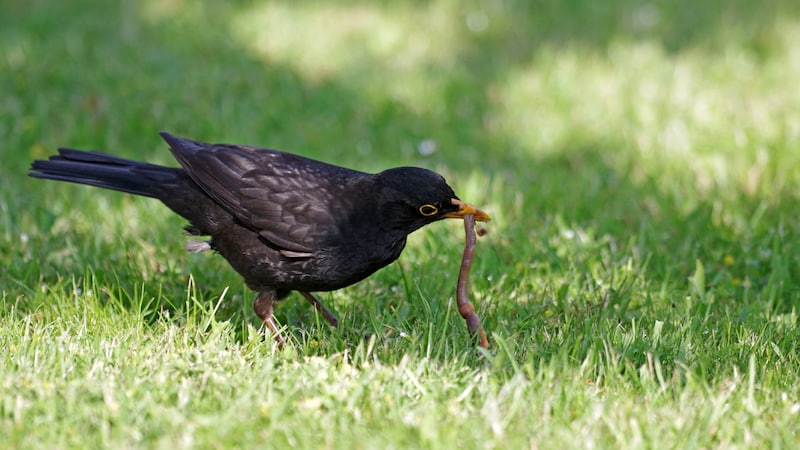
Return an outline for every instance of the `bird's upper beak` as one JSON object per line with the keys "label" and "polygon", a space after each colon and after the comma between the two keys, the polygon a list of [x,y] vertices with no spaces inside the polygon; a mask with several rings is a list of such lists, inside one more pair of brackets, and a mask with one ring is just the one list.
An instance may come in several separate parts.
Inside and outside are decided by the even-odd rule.
{"label": "bird's upper beak", "polygon": [[451,199],[452,204],[458,206],[459,210],[444,214],[443,217],[461,219],[466,215],[473,215],[476,221],[490,221],[491,217],[486,213],[475,207],[458,199]]}

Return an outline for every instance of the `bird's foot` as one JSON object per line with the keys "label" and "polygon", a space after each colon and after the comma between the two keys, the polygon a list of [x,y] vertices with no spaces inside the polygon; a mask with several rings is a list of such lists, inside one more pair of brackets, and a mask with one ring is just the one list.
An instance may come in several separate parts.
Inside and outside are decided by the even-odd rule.
{"label": "bird's foot", "polygon": [[310,293],[308,292],[299,291],[314,307],[317,311],[321,313],[328,323],[333,327],[338,327],[338,320],[335,315]]}
{"label": "bird's foot", "polygon": [[281,334],[279,329],[275,323],[274,318],[270,317],[269,319],[263,320],[264,325],[269,329],[277,344],[279,349],[283,349],[284,345],[285,345],[285,341]]}
{"label": "bird's foot", "polygon": [[262,321],[267,329],[269,329],[280,349],[284,347],[285,342],[275,321],[273,316],[274,308],[274,303],[276,300],[276,294],[271,291],[263,291],[258,294],[253,303],[253,308],[255,313]]}

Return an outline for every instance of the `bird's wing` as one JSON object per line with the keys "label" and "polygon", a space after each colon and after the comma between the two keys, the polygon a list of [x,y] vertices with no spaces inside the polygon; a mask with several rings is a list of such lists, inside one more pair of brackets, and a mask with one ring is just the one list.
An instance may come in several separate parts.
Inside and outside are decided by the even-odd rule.
{"label": "bird's wing", "polygon": [[337,218],[342,216],[341,193],[348,182],[362,173],[278,151],[243,146],[201,143],[165,135],[166,139],[179,162],[193,180],[211,197],[229,211],[244,225],[255,230],[264,238],[281,249],[287,257],[308,257],[333,234],[337,233]]}

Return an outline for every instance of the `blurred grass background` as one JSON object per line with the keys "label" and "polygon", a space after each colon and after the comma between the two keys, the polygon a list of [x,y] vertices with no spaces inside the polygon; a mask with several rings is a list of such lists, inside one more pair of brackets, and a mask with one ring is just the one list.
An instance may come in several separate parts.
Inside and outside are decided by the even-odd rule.
{"label": "blurred grass background", "polygon": [[[41,444],[179,444],[178,426],[188,424],[210,442],[263,443],[263,434],[230,441],[241,428],[215,433],[202,417],[226,417],[219,399],[244,395],[244,380],[231,381],[226,395],[198,387],[202,405],[153,435],[122,431],[79,433],[108,403],[71,409],[75,424],[55,413],[61,379],[91,384],[91,364],[66,376],[53,365],[37,366],[29,356],[86,331],[101,341],[125,328],[167,347],[173,324],[214,342],[219,319],[223,347],[241,351],[252,380],[274,377],[291,387],[310,356],[317,370],[335,379],[348,355],[364,350],[363,334],[379,336],[380,343],[359,361],[383,365],[381,392],[368,370],[344,379],[397,406],[397,418],[375,405],[361,412],[376,423],[391,423],[384,441],[361,429],[348,438],[385,447],[392,439],[412,446],[441,447],[455,442],[512,447],[542,445],[638,447],[669,442],[681,447],[747,446],[760,443],[797,444],[798,384],[798,183],[800,179],[800,3],[789,1],[503,1],[370,2],[200,1],[5,1],[0,4],[0,246],[4,349],[10,349],[3,375],[3,431],[22,446],[37,408],[53,414]],[[174,165],[158,130],[202,140],[261,145],[367,171],[415,164],[442,172],[461,197],[486,209],[495,219],[480,244],[472,279],[473,300],[497,344],[488,366],[468,356],[469,340],[451,304],[462,241],[460,224],[438,224],[413,235],[401,261],[355,287],[322,296],[343,320],[340,331],[322,327],[302,300],[282,303],[277,315],[299,342],[294,355],[261,354],[250,308],[251,294],[220,258],[184,254],[181,222],[155,201],[25,177],[31,160],[49,156],[60,146],[108,151],[126,157]],[[392,376],[402,365],[428,381],[428,394],[407,402],[405,384]],[[289,434],[278,420],[258,425],[302,447],[333,445]],[[732,419],[715,407],[738,396],[743,374],[752,376]],[[437,435],[426,433],[425,414],[448,415]],[[194,357],[192,340],[166,359],[171,365]],[[274,357],[288,365],[276,374],[258,365]],[[488,401],[503,392],[521,396],[524,404]],[[95,352],[78,340],[62,358]],[[473,406],[461,416],[444,405],[455,399]],[[334,412],[347,410],[344,399],[321,396]],[[231,367],[206,361],[206,370],[230,374]],[[325,386],[306,379],[310,399]],[[179,370],[168,385],[195,378]],[[143,401],[141,408],[159,419],[158,407]],[[276,395],[292,411],[296,395]],[[496,431],[512,424],[522,430],[514,436]],[[360,422],[349,415],[338,425],[344,429]],[[530,428],[541,417],[551,417],[552,425]],[[425,372],[430,357],[442,372]],[[288,423],[308,417],[288,412]],[[132,430],[154,429],[147,420]]]}

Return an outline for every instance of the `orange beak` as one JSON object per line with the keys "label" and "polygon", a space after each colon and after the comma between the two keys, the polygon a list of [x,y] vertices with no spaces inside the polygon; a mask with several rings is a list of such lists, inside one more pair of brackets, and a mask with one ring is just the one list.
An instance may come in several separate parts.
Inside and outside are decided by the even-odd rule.
{"label": "orange beak", "polygon": [[476,221],[490,221],[491,217],[486,213],[475,207],[458,199],[451,199],[452,204],[456,205],[460,208],[457,211],[444,214],[443,217],[448,218],[462,219],[466,215],[473,215]]}

